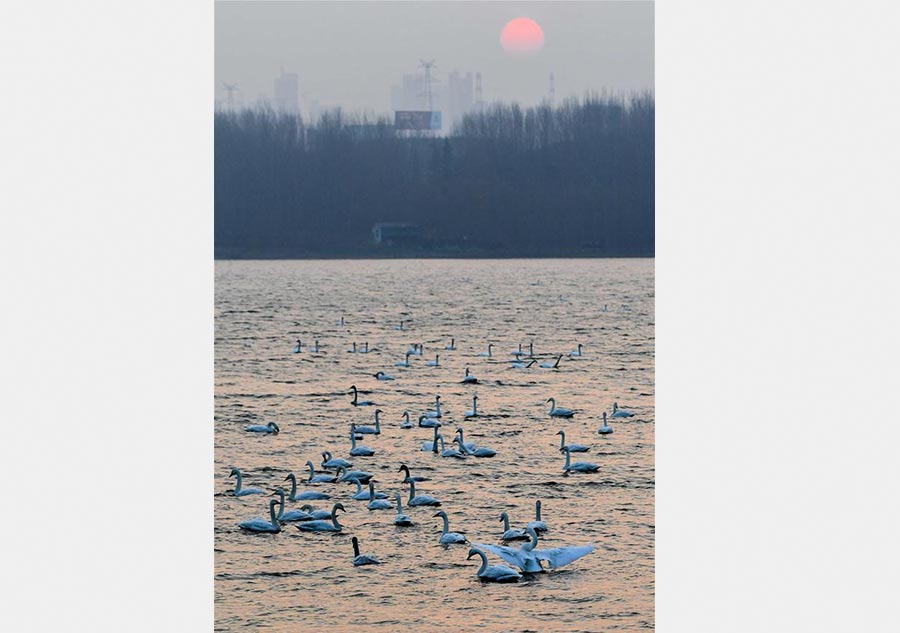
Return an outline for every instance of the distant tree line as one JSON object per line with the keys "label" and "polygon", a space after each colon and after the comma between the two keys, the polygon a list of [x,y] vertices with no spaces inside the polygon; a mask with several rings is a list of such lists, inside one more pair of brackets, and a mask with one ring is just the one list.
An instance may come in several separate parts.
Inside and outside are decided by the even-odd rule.
{"label": "distant tree line", "polygon": [[[260,108],[215,113],[215,249],[217,257],[493,256],[652,256],[654,252],[654,98],[647,93],[625,98],[595,95],[565,101],[557,107],[498,104],[464,117],[447,138],[394,130],[392,119],[329,111],[309,125],[302,118]],[[394,245],[373,244],[372,226],[383,221],[418,225],[419,238]]]}

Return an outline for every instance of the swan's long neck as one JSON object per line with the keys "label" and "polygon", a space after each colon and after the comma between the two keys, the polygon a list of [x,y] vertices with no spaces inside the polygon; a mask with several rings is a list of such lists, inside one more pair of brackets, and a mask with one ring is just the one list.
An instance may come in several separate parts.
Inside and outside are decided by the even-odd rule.
{"label": "swan's long neck", "polygon": [[477,398],[475,397],[473,397],[473,414],[476,414],[477,416]]}
{"label": "swan's long neck", "polygon": [[360,552],[358,542],[355,538],[352,542],[353,547],[354,551],[354,558],[359,556]]}
{"label": "swan's long neck", "polygon": [[271,499],[269,504],[270,516],[270,521],[273,526],[277,527],[278,524],[277,521],[283,511],[283,503],[281,504],[282,508],[277,517],[275,511],[275,504],[279,502],[275,499]]}
{"label": "swan's long neck", "polygon": [[536,518],[537,522],[542,520],[541,513],[541,502],[537,500],[536,505]]}
{"label": "swan's long neck", "polygon": [[397,513],[400,514],[402,513],[402,504],[401,497],[399,493],[398,493],[394,496],[396,497],[397,509]]}
{"label": "swan's long neck", "polygon": [[532,551],[538,544],[538,540],[537,536],[536,531],[531,528],[527,528],[527,532],[531,539],[529,542],[523,545],[522,549],[526,551]]}
{"label": "swan's long neck", "polygon": [[560,433],[561,439],[561,443],[560,448],[561,450],[565,448],[565,436],[564,432],[562,432]]}
{"label": "swan's long neck", "polygon": [[235,489],[235,495],[239,494],[241,492],[242,488],[242,475],[239,469],[236,473],[237,481]]}
{"label": "swan's long neck", "polygon": [[338,521],[337,516],[337,509],[335,506],[332,511],[331,516],[333,524],[336,527],[341,527],[341,526]]}
{"label": "swan's long neck", "polygon": [[410,488],[409,501],[413,501],[412,500],[415,496],[415,483],[411,478],[409,481]]}
{"label": "swan's long neck", "polygon": [[356,480],[357,489],[356,494],[358,494],[362,492],[362,488],[361,484],[359,480]]}
{"label": "swan's long neck", "polygon": [[356,448],[356,439],[354,430],[351,430],[350,436],[351,442],[351,450]]}
{"label": "swan's long neck", "polygon": [[443,529],[442,534],[447,534],[449,531],[449,520],[446,514],[442,514],[441,517],[443,521]]}
{"label": "swan's long neck", "polygon": [[375,425],[377,429],[379,422],[379,420],[380,413],[377,409],[375,412]]}
{"label": "swan's long neck", "polygon": [[560,357],[559,355],[553,367],[556,368],[558,368],[558,365],[561,359],[561,355]]}
{"label": "swan's long neck", "polygon": [[504,525],[504,532],[508,531],[510,528],[508,514],[504,513],[501,518],[502,518]]}
{"label": "swan's long neck", "polygon": [[315,475],[315,472],[314,467],[312,463],[308,461],[307,465],[310,471],[309,481],[313,481],[312,480]]}
{"label": "swan's long neck", "polygon": [[555,410],[556,406],[555,400],[554,398],[550,398],[549,401],[551,405],[550,413],[551,411],[551,413]]}
{"label": "swan's long neck", "polygon": [[[284,514],[285,504],[284,505],[285,496],[284,492],[280,490],[279,495],[280,501],[279,506],[279,510],[277,514],[277,519],[280,520]],[[274,501],[276,500],[271,500]]]}
{"label": "swan's long neck", "polygon": [[291,481],[291,491],[290,496],[292,499],[296,496],[297,490],[297,484],[296,477],[292,472],[289,478]]}
{"label": "swan's long neck", "polygon": [[566,450],[565,453],[566,455],[565,468],[567,471],[570,467],[570,451]]}
{"label": "swan's long neck", "polygon": [[487,558],[485,553],[479,550],[475,550],[475,553],[480,556],[481,560],[481,566],[477,573],[479,575],[483,574],[487,567],[488,563]]}
{"label": "swan's long neck", "polygon": [[442,453],[445,449],[445,446],[444,439],[442,435],[439,435],[438,438],[440,441],[441,449]]}
{"label": "swan's long neck", "polygon": [[409,417],[409,413],[407,410],[404,414],[405,423],[408,424],[410,423]]}

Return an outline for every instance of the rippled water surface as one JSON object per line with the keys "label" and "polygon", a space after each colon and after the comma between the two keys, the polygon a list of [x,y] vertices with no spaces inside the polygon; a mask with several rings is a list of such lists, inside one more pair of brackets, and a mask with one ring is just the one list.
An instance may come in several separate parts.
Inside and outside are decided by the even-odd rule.
{"label": "rippled water surface", "polygon": [[[654,627],[654,260],[623,260],[462,260],[217,262],[215,320],[215,613],[217,629],[388,631],[408,630],[589,631]],[[320,466],[323,449],[354,462],[354,467],[374,473],[379,491],[409,493],[397,471],[400,463],[431,479],[416,490],[441,499],[454,531],[465,532],[471,542],[501,543],[500,511],[507,510],[515,528],[534,518],[534,501],[540,498],[549,528],[539,548],[595,543],[599,549],[560,570],[528,577],[518,584],[482,584],[476,577],[479,559],[466,560],[468,545],[439,546],[441,523],[433,508],[406,508],[416,526],[399,529],[392,524],[395,510],[369,511],[349,484],[300,485],[332,494],[332,500],[312,502],[321,510],[340,500],[349,512],[338,516],[345,529],[337,535],[300,533],[292,523],[273,536],[243,533],[238,522],[267,514],[268,495],[234,498],[230,466],[242,468],[247,485],[272,490],[292,471],[305,482],[308,459]],[[433,407],[435,394],[442,395],[443,432],[449,442],[461,424],[468,440],[497,450],[496,458],[455,460],[421,451],[421,444],[433,436],[429,428],[399,429],[402,412],[422,413]],[[349,423],[372,424],[374,407],[352,407],[348,387],[353,383],[382,409],[382,433],[361,442],[377,451],[373,457],[349,458]],[[509,352],[532,341],[540,363],[585,344],[583,358],[563,358],[558,369],[511,369]],[[568,441],[593,447],[575,458],[600,464],[599,473],[564,476],[557,429],[566,429]],[[636,413],[634,418],[612,421],[613,435],[596,434],[603,409],[610,411],[614,401]],[[360,538],[362,551],[381,558],[383,565],[353,568],[351,535]],[[547,397],[578,412],[568,422],[549,418]],[[259,436],[243,431],[245,425],[270,421],[280,425],[281,434]],[[425,355],[411,357],[411,368],[394,367],[411,343],[424,343]],[[482,418],[463,420],[476,393]],[[466,367],[481,381],[476,385],[459,384]],[[369,353],[347,353],[353,342],[369,345]],[[395,381],[375,381],[378,369],[396,376]],[[297,337],[303,341],[303,353],[292,353]],[[478,357],[493,342],[493,358]],[[440,353],[440,367],[425,366]],[[318,338],[319,354],[306,347]],[[455,338],[457,351],[442,349]]]}

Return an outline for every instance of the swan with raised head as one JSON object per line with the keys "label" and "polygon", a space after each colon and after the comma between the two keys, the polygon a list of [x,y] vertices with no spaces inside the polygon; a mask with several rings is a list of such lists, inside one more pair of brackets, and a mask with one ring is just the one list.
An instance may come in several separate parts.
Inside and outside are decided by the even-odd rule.
{"label": "swan with raised head", "polygon": [[570,450],[567,446],[565,450],[566,459],[564,467],[564,473],[573,472],[598,472],[599,466],[590,462],[578,462],[570,463]]}
{"label": "swan with raised head", "polygon": [[328,451],[323,451],[322,454],[323,459],[322,464],[323,469],[328,470],[335,469],[340,466],[344,466],[346,468],[352,467],[353,463],[341,458],[333,458],[332,453]]}
{"label": "swan with raised head", "polygon": [[280,498],[279,502],[280,506],[276,519],[280,522],[292,522],[312,520],[313,518],[310,514],[302,510],[297,509],[285,512],[285,491],[279,486],[272,495],[278,495]]}
{"label": "swan with raised head", "polygon": [[404,419],[400,426],[401,429],[410,429],[414,427],[410,420],[408,411],[404,411],[403,417]]}
{"label": "swan with raised head", "polygon": [[[374,490],[374,487],[371,480],[369,481],[369,485],[365,490],[359,480],[355,480],[357,488],[356,493],[350,497],[354,500],[368,501],[373,499],[372,495]],[[385,493],[378,492],[374,498],[381,499],[388,498]]]}
{"label": "swan with raised head", "polygon": [[583,356],[583,344],[579,343],[576,350],[569,352],[569,356],[572,357],[579,357]]}
{"label": "swan with raised head", "polygon": [[242,488],[242,472],[237,468],[232,468],[229,477],[233,476],[237,476],[237,482],[233,494],[237,497],[246,496],[256,494],[262,494],[265,492],[261,489],[252,487],[246,488]]}
{"label": "swan with raised head", "polygon": [[488,358],[492,357],[492,344],[488,344],[486,352],[483,352],[476,354],[480,357],[488,357]]}
{"label": "swan with raised head", "polygon": [[357,345],[354,341],[352,344],[352,348],[347,350],[348,353],[357,353]]}
{"label": "swan with raised head", "polygon": [[509,354],[518,358],[524,355],[524,353],[522,349],[522,345],[520,342],[518,345],[518,349],[514,351],[513,351]]}
{"label": "swan with raised head", "polygon": [[567,447],[571,452],[588,452],[590,449],[590,447],[584,445],[576,444],[565,444],[565,430],[560,429],[556,434],[561,436],[560,452],[565,452]]}
{"label": "swan with raised head", "polygon": [[471,410],[466,411],[464,416],[465,418],[478,417],[479,415],[477,408],[477,402],[478,398],[477,395],[473,395],[473,406]]}
{"label": "swan with raised head", "polygon": [[441,457],[446,458],[453,458],[464,459],[466,458],[466,454],[455,448],[445,448],[444,437],[440,434],[438,434],[436,440],[437,440],[434,444],[433,452],[437,454],[437,441],[439,441],[441,449],[440,452]]}
{"label": "swan with raised head", "polygon": [[280,432],[280,428],[278,426],[275,422],[270,422],[265,425],[249,425],[244,427],[244,430],[248,432],[258,433],[273,434],[277,434]]}
{"label": "swan with raised head", "polygon": [[461,384],[478,384],[478,379],[474,375],[470,374],[470,370],[467,366],[465,369],[465,377],[461,380]]}
{"label": "swan with raised head", "polygon": [[358,481],[363,484],[367,484],[369,480],[373,477],[374,474],[363,471],[356,471],[358,470],[348,471],[343,467],[338,467],[337,472],[337,482],[353,482]]}
{"label": "swan with raised head", "polygon": [[522,578],[521,574],[517,571],[505,565],[500,565],[488,566],[487,555],[481,550],[473,547],[469,551],[467,561],[474,555],[480,556],[481,560],[481,566],[477,572],[478,578],[484,581],[505,583],[506,582],[516,582]]}
{"label": "swan with raised head", "polygon": [[337,515],[337,510],[346,511],[344,507],[341,503],[335,503],[330,514],[331,520],[317,520],[299,523],[296,527],[302,531],[340,532],[343,526],[338,522]]}
{"label": "swan with raised head", "polygon": [[433,517],[441,517],[443,521],[442,535],[441,536],[439,542],[444,545],[466,543],[467,541],[466,537],[461,533],[449,531],[449,518],[445,511],[439,510]]}
{"label": "swan with raised head", "polygon": [[405,464],[401,464],[398,472],[405,472],[405,476],[401,483],[409,483],[410,481],[419,482],[429,481],[430,478],[422,476],[411,476],[409,467]]}
{"label": "swan with raised head", "polygon": [[556,569],[572,562],[596,549],[594,545],[561,547],[543,550],[536,549],[538,542],[538,536],[533,528],[526,528],[526,532],[531,540],[518,548],[514,548],[502,545],[498,546],[487,544],[474,544],[477,548],[488,551],[497,555],[507,562],[528,573],[544,572],[541,561],[547,562],[552,569]]}
{"label": "swan with raised head", "polygon": [[452,338],[450,344],[444,347],[445,350],[452,351],[456,351],[455,340],[456,339]]}
{"label": "swan with raised head", "polygon": [[297,339],[297,343],[293,349],[293,353],[301,353],[302,351],[302,343],[300,339]]}
{"label": "swan with raised head", "polygon": [[477,445],[472,442],[464,442],[464,429],[461,427],[457,427],[456,431],[461,441],[461,447],[464,448],[466,452],[470,452],[476,449]]}
{"label": "swan with raised head", "polygon": [[558,355],[555,362],[546,361],[546,362],[540,364],[541,369],[542,368],[557,369],[561,360],[562,355]]}
{"label": "swan with raised head", "polygon": [[623,409],[619,409],[617,402],[614,402],[612,418],[629,418],[634,416],[634,413],[628,410]]}
{"label": "swan with raised head", "polygon": [[613,428],[607,424],[607,414],[604,410],[603,414],[603,420],[602,424],[598,429],[598,433],[602,435],[607,435],[613,433]]}
{"label": "swan with raised head", "polygon": [[310,475],[306,483],[332,483],[336,482],[336,476],[329,474],[316,474],[313,463],[311,461],[307,461],[306,463],[310,471]]}
{"label": "swan with raised head", "polygon": [[463,440],[461,435],[457,435],[454,440],[460,447],[460,452],[479,458],[488,458],[496,456],[496,451],[487,447],[480,446],[473,449],[466,448],[463,444]]}
{"label": "swan with raised head", "polygon": [[409,498],[407,502],[407,506],[440,506],[441,502],[437,499],[428,495],[416,495],[415,486],[415,481],[410,479],[409,483],[410,489]]}
{"label": "swan with raised head", "polygon": [[442,426],[439,422],[432,427],[434,432],[432,440],[424,441],[421,446],[421,451],[432,451],[436,452],[436,445],[438,441],[439,428]]}
{"label": "swan with raised head", "polygon": [[529,369],[538,362],[535,360],[531,360],[526,363],[525,361],[514,361],[511,365],[511,369]]}
{"label": "swan with raised head", "polygon": [[429,361],[425,364],[430,367],[439,367],[439,355],[436,355],[434,361]]}
{"label": "swan with raised head", "polygon": [[394,525],[406,527],[414,525],[411,518],[408,514],[403,513],[402,506],[401,495],[398,493],[394,494],[396,499],[397,513],[394,519]]}
{"label": "swan with raised head", "polygon": [[542,504],[541,500],[537,500],[535,506],[535,512],[536,520],[528,522],[527,527],[534,529],[536,533],[540,533],[548,531],[548,526],[542,519],[541,514]]}
{"label": "swan with raised head", "polygon": [[370,510],[383,510],[390,509],[394,506],[390,502],[386,501],[387,495],[383,493],[375,491],[374,481],[370,480],[368,485],[369,487],[370,499],[371,499],[367,507]]}
{"label": "swan with raised head", "polygon": [[351,401],[351,405],[356,406],[373,406],[376,404],[372,401],[365,400],[361,401],[358,400],[358,391],[356,385],[351,385],[350,390],[352,390],[353,396],[353,400]]}
{"label": "swan with raised head", "polygon": [[398,361],[395,365],[395,366],[400,367],[410,367],[409,357],[414,353],[408,350],[405,354],[405,359],[402,361]]}
{"label": "swan with raised head", "polygon": [[404,325],[404,320],[400,320],[399,325],[400,326],[395,326],[394,330],[402,331],[404,330],[403,323]]}
{"label": "swan with raised head", "polygon": [[534,358],[534,345],[533,341],[529,343],[529,353],[527,357],[528,358]]}
{"label": "swan with raised head", "polygon": [[375,454],[374,449],[363,445],[357,445],[357,432],[355,423],[351,423],[350,438],[351,444],[351,448],[349,451],[349,456],[371,456]]}
{"label": "swan with raised head", "polygon": [[442,416],[440,406],[440,395],[435,395],[435,409],[427,411],[424,415],[428,418],[441,418]]}
{"label": "swan with raised head", "polygon": [[523,529],[511,529],[510,527],[508,513],[504,510],[501,514],[500,519],[504,525],[504,531],[500,539],[504,541],[519,540],[525,540],[530,538]]}
{"label": "swan with raised head", "polygon": [[574,411],[566,408],[561,407],[557,407],[555,399],[551,397],[546,401],[552,404],[549,413],[550,417],[557,417],[570,418],[574,416]]}
{"label": "swan with raised head", "polygon": [[277,499],[271,499],[269,503],[270,520],[259,518],[255,518],[239,523],[238,527],[245,531],[269,533],[277,533],[281,531],[281,527],[278,522],[274,507],[279,503]]}
{"label": "swan with raised head", "polygon": [[314,346],[311,351],[314,353],[319,353],[320,351],[319,342],[320,341],[316,340],[314,342]]}
{"label": "swan with raised head", "polygon": [[360,551],[358,541],[358,539],[355,535],[351,540],[354,552],[353,565],[356,566],[361,566],[375,564],[381,564],[381,561],[374,557],[360,554]]}
{"label": "swan with raised head", "polygon": [[365,354],[369,353],[369,348],[367,340],[365,343],[364,341],[364,346],[362,350],[359,350],[359,353],[365,353]]}
{"label": "swan with raised head", "polygon": [[383,411],[380,409],[376,409],[374,413],[375,421],[375,426],[355,426],[355,433],[361,435],[368,434],[379,435],[381,434],[380,427],[380,421],[379,416]]}
{"label": "swan with raised head", "polygon": [[316,491],[305,491],[298,494],[297,491],[297,480],[294,473],[289,473],[285,480],[286,481],[291,480],[291,492],[288,498],[290,501],[315,500],[329,499],[331,495]]}
{"label": "swan with raised head", "polygon": [[380,381],[390,381],[395,380],[395,376],[389,375],[382,371],[379,371],[374,374],[375,378]]}

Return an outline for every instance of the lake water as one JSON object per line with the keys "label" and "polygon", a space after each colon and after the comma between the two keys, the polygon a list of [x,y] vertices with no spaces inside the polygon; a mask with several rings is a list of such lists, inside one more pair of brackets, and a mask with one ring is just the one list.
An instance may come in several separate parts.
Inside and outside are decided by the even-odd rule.
{"label": "lake water", "polygon": [[[217,629],[384,631],[408,630],[589,631],[654,628],[654,263],[653,259],[577,260],[429,260],[217,262],[215,285],[215,615]],[[291,523],[276,535],[246,534],[236,527],[240,521],[268,514],[266,494],[234,498],[230,466],[242,468],[247,485],[272,490],[292,471],[305,483],[309,459],[320,469],[323,449],[354,462],[354,467],[374,473],[380,491],[402,493],[415,527],[398,529],[392,523],[396,510],[369,511],[350,484],[299,485],[332,494],[331,500],[311,502],[321,510],[340,500],[349,511],[338,516],[345,529],[337,535],[300,533]],[[538,548],[595,543],[599,549],[559,570],[527,577],[517,584],[483,584],[475,577],[481,559],[466,560],[468,545],[440,546],[441,521],[433,508],[408,508],[399,463],[432,480],[417,486],[417,493],[438,497],[450,518],[450,530],[465,532],[471,542],[501,543],[500,511],[508,511],[514,528],[534,519],[534,501],[540,498],[549,528]],[[441,394],[443,433],[449,442],[461,424],[468,440],[497,450],[495,458],[455,460],[419,450],[432,429],[399,429],[402,411],[420,414],[433,407],[435,394]],[[348,389],[353,383],[382,409],[382,435],[364,437],[375,456],[349,458],[349,423],[372,424],[374,407],[352,407]],[[511,369],[511,351],[532,341],[540,363],[584,344],[584,357],[561,360],[558,369]],[[566,429],[568,442],[592,445],[591,451],[572,457],[600,464],[599,473],[564,475],[557,430]],[[610,421],[615,433],[602,437],[596,433],[604,409],[610,412],[614,401],[636,413],[634,418]],[[382,558],[382,565],[353,568],[350,536],[358,536],[363,552]],[[281,434],[257,436],[243,430],[244,425],[270,421],[280,425]],[[548,417],[547,397],[578,413],[564,422]],[[412,368],[394,367],[412,343],[424,343],[425,355],[411,357]],[[464,421],[475,393],[482,418]],[[467,365],[481,384],[460,385]],[[369,345],[369,353],[347,353],[353,342]],[[394,381],[375,381],[378,369],[397,377]],[[292,353],[297,337],[303,341],[303,354]],[[493,342],[493,358],[478,357]],[[440,367],[425,365],[440,353]],[[442,350],[455,337],[457,351]],[[321,352],[308,351],[316,338]],[[489,554],[490,565],[504,562]]]}

